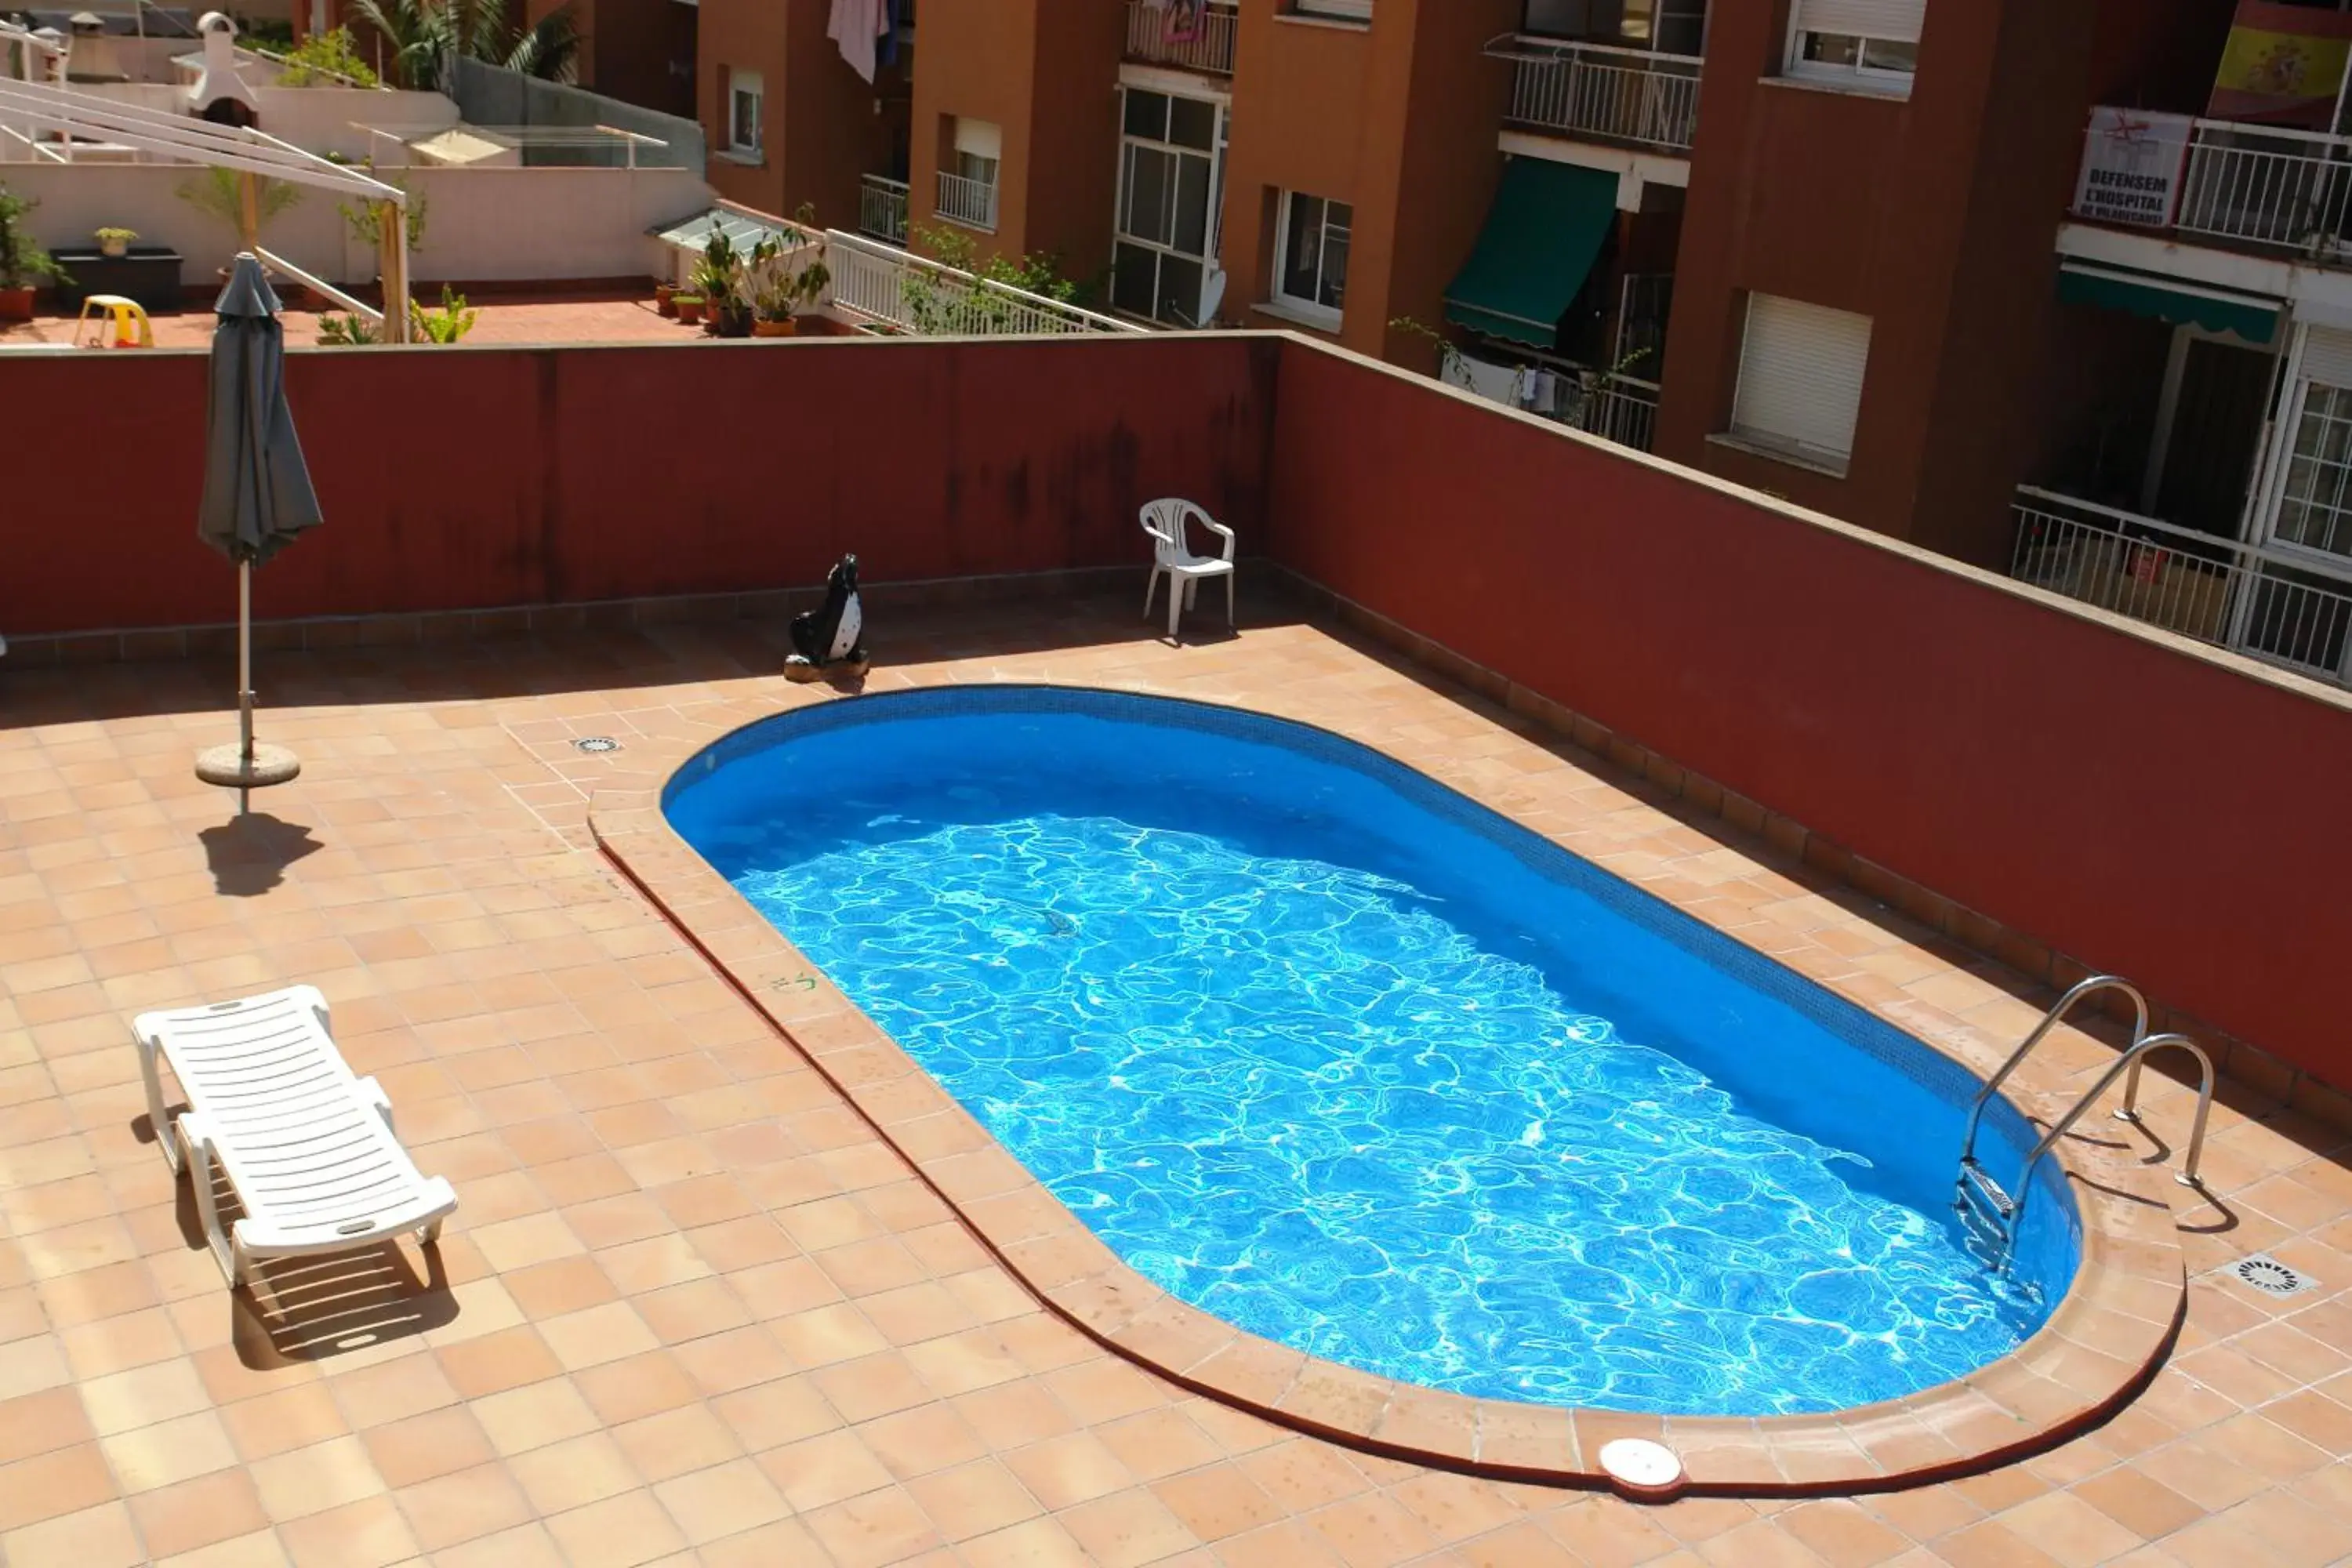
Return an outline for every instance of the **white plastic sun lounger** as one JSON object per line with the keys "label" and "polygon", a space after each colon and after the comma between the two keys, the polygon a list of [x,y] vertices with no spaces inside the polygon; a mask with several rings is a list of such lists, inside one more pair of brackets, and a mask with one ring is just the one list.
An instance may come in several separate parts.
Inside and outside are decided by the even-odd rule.
{"label": "white plastic sun lounger", "polygon": [[[355,1079],[331,1038],[327,1002],[315,986],[300,986],[213,1005],[142,1014],[134,1022],[150,1112],[165,1158],[175,1173],[193,1166],[193,1189],[209,1244],[233,1289],[256,1259],[345,1250],[411,1230],[430,1244],[457,1201],[446,1179],[423,1177],[394,1133],[389,1099],[373,1079]],[[228,1233],[222,1226],[212,1182],[215,1168],[226,1174],[246,1210]],[[191,1108],[168,1124],[157,1068],[158,1053],[169,1063]]]}

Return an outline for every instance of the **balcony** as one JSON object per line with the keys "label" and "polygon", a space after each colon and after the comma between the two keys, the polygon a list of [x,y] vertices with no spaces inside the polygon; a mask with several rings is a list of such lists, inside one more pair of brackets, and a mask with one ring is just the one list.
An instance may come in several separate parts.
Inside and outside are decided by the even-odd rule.
{"label": "balcony", "polygon": [[2021,487],[2014,507],[2017,527],[2010,574],[2017,579],[2110,612],[2340,686],[2352,686],[2352,580],[2314,570],[2308,561],[2032,487]]}
{"label": "balcony", "polygon": [[877,174],[862,175],[859,209],[859,229],[862,234],[901,247],[907,243],[908,220],[908,184]]}
{"label": "balcony", "polygon": [[982,336],[1106,333],[1139,336],[1143,328],[957,269],[916,255],[836,232],[825,234],[824,259],[831,279],[826,301],[839,318],[896,336]]}
{"label": "balcony", "polygon": [[998,188],[994,182],[964,177],[941,170],[937,176],[936,216],[970,228],[994,233],[998,223]]}
{"label": "balcony", "polygon": [[1170,5],[1152,6],[1140,0],[1128,0],[1127,58],[1131,61],[1223,77],[1233,75],[1237,12],[1232,5],[1211,5],[1200,9],[1196,30],[1189,37],[1178,37],[1183,13]]}
{"label": "balcony", "polygon": [[2094,110],[2072,213],[2095,222],[2161,231],[2232,247],[2278,247],[2326,266],[2352,265],[2346,245],[2352,239],[2352,136],[2102,108]]}
{"label": "balcony", "polygon": [[1486,54],[1513,62],[1515,72],[1507,119],[1515,127],[1572,139],[1619,143],[1686,156],[1694,142],[1702,58],[1621,47],[1513,35],[1488,43]]}

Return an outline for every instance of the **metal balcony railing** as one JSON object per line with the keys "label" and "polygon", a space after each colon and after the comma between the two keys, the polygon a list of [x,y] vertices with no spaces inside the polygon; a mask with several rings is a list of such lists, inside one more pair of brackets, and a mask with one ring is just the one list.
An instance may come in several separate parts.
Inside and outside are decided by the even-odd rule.
{"label": "metal balcony railing", "polygon": [[1486,53],[1514,62],[1515,73],[1508,118],[1517,125],[1576,138],[1594,138],[1687,154],[1695,138],[1701,58],[1507,34],[1487,44]]}
{"label": "metal balcony railing", "polygon": [[865,174],[861,181],[859,222],[861,233],[902,247],[908,238],[908,184],[875,174]]}
{"label": "metal balcony railing", "polygon": [[1176,6],[1146,5],[1143,0],[1128,0],[1127,58],[1213,75],[1233,75],[1237,13],[1232,5],[1210,5],[1200,10],[1196,27],[1187,36],[1181,36],[1184,14]]}
{"label": "metal balcony railing", "polygon": [[2339,685],[2352,685],[2347,653],[2352,653],[2352,562],[2342,578],[2268,550],[2031,487],[2021,487],[2014,505],[2017,531],[2011,569],[2012,577],[2101,608]]}
{"label": "metal balcony railing", "polygon": [[1010,335],[1014,334],[1139,333],[1141,327],[975,276],[911,254],[835,231],[825,234],[825,263],[831,276],[828,301],[848,317],[914,335]]}
{"label": "metal balcony railing", "polygon": [[938,173],[936,216],[974,228],[994,233],[998,218],[998,186],[992,182],[966,178],[942,170]]}
{"label": "metal balcony railing", "polygon": [[[2095,189],[2074,205],[2077,215],[2221,240],[2292,247],[2319,259],[2340,260],[2352,247],[2352,137],[2220,121],[2200,120],[2191,122],[2187,147],[2180,152],[2168,206],[2159,185],[2148,188],[2141,205],[2147,216],[2126,215]],[[2118,132],[2095,124],[2085,133],[2085,167],[2099,169],[2103,152]],[[2134,179],[2162,181],[2171,171],[2160,170]]]}

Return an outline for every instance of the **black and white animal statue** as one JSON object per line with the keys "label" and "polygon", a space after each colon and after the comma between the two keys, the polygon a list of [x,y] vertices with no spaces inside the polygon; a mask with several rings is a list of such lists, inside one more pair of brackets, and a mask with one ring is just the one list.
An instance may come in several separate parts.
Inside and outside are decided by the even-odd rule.
{"label": "black and white animal statue", "polygon": [[857,559],[854,553],[845,555],[828,574],[825,598],[819,607],[794,616],[789,627],[794,651],[786,661],[787,677],[797,681],[811,681],[836,672],[863,677],[870,661],[863,641],[863,611],[857,585]]}

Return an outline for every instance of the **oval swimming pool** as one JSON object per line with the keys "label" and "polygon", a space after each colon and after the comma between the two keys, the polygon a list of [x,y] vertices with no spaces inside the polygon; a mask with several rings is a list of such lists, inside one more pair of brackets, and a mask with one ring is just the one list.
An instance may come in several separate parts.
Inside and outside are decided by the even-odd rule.
{"label": "oval swimming pool", "polygon": [[[2038,1181],[2009,1279],[1995,1279],[1966,1248],[1948,1209],[1970,1074],[1938,1052],[1539,837],[1375,752],[1312,728],[1205,704],[1051,687],[962,687],[826,702],[751,726],[698,754],[664,793],[670,824],[1134,1268],[1177,1297],[1255,1334],[1363,1370],[1474,1396],[1683,1415],[1796,1415],[1892,1398],[1960,1376],[2017,1347],[2063,1294],[2080,1253],[2079,1219],[2055,1173]],[[1986,1130],[2005,1161],[2022,1159],[2027,1124],[1997,1100]]]}

